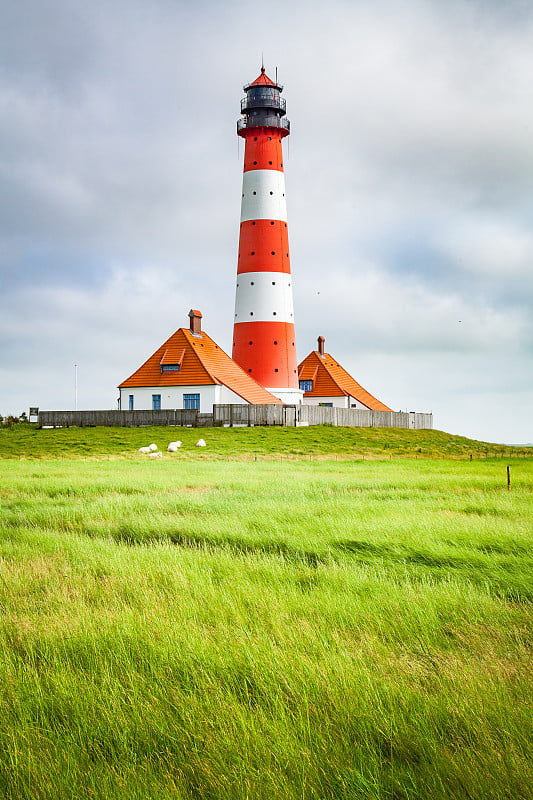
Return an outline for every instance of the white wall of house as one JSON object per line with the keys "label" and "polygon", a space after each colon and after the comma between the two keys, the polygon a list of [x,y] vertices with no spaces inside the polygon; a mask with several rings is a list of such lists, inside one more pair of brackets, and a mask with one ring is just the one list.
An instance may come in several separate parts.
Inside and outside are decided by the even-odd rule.
{"label": "white wall of house", "polygon": [[161,395],[161,409],[184,409],[184,394],[200,394],[200,413],[211,413],[213,404],[227,403],[244,404],[244,400],[226,386],[217,384],[206,385],[143,387],[124,388],[120,389],[121,405],[121,410],[125,411],[129,410],[129,397],[133,394],[133,410],[151,410],[153,406],[153,395]]}
{"label": "white wall of house", "polygon": [[308,405],[318,405],[322,403],[332,403],[333,407],[346,408],[368,409],[369,408],[358,400],[349,396],[341,396],[305,397],[304,395],[303,404]]}
{"label": "white wall of house", "polygon": [[273,387],[275,388],[265,387],[268,391],[287,405],[298,405],[302,403],[303,397],[303,391],[299,389]]}
{"label": "white wall of house", "polygon": [[247,404],[245,400],[239,395],[234,392],[225,385],[221,385],[217,387],[219,390],[217,397],[219,398],[214,402],[224,404]]}

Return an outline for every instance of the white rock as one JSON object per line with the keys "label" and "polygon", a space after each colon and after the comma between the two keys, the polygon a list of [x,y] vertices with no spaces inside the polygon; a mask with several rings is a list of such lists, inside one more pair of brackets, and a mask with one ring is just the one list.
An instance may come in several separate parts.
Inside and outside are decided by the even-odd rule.
{"label": "white rock", "polygon": [[158,450],[158,449],[157,445],[152,443],[152,444],[149,445],[149,449],[154,452]]}
{"label": "white rock", "polygon": [[205,447],[206,445],[205,441],[203,439],[199,439],[195,446],[200,447]]}

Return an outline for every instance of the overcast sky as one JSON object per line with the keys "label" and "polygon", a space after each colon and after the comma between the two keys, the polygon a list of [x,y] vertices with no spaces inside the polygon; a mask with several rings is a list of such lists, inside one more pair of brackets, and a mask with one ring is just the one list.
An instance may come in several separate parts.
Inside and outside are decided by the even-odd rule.
{"label": "overcast sky", "polygon": [[298,356],[301,361],[324,334],[327,349],[363,386],[394,409],[432,411],[436,428],[490,441],[533,442],[533,5],[530,0],[345,0],[255,3],[166,0],[2,0],[0,7],[0,414],[19,413],[34,404],[43,409],[74,408],[74,363],[78,364],[78,408],[116,408],[117,387],[178,327],[187,325],[190,307],[202,310],[204,329],[230,354],[241,193],[243,144],[235,134],[243,85],[258,76],[263,53],[267,73],[283,82],[291,133],[284,145]]}

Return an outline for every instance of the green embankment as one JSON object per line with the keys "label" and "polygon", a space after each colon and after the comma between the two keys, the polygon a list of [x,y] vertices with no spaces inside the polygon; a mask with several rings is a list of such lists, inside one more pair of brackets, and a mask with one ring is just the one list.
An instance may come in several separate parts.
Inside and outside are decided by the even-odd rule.
{"label": "green embankment", "polygon": [[[486,458],[494,447],[437,432],[312,429],[288,430],[78,429],[39,431],[21,427],[0,432],[0,532],[0,797],[28,800],[79,798],[213,800],[343,798],[401,799],[502,798],[529,800],[533,795],[531,744],[533,737],[533,553],[532,542],[533,458]],[[140,445],[183,439],[183,451],[152,461],[134,452]],[[192,446],[201,435],[209,444],[203,451]],[[506,465],[511,463],[512,489],[507,490]]]}
{"label": "green embankment", "polygon": [[[532,447],[514,447],[477,441],[435,430],[418,430],[359,428],[339,428],[331,426],[313,426],[305,428],[214,428],[200,429],[173,427],[114,428],[81,428],[39,429],[32,425],[17,425],[12,428],[0,429],[0,458],[87,457],[115,456],[130,457],[141,447],[154,442],[164,451],[170,441],[177,439],[184,441],[180,456],[206,459],[223,456],[230,458],[252,458],[256,456],[319,457],[328,456],[392,458],[397,456],[412,457],[483,458],[493,456],[532,456]],[[201,436],[208,444],[207,449],[199,451],[193,446]]]}

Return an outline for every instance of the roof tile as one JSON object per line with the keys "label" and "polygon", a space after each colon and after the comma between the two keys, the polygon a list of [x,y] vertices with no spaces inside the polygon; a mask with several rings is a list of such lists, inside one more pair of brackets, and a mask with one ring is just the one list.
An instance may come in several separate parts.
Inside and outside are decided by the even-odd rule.
{"label": "roof tile", "polygon": [[[128,388],[148,386],[182,386],[220,384],[224,385],[241,397],[248,404],[281,404],[280,400],[271,394],[240,368],[204,331],[198,336],[193,335],[188,328],[180,328],[149,357],[146,362],[128,378],[120,384],[118,388]],[[163,364],[180,364],[179,371],[160,371]]]}
{"label": "roof tile", "polygon": [[304,393],[304,397],[321,397],[350,396],[359,401],[370,409],[375,410],[393,411],[365,390],[357,381],[326,352],[322,357],[317,351],[313,351],[299,364],[299,380],[313,380],[313,391]]}

